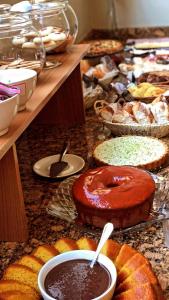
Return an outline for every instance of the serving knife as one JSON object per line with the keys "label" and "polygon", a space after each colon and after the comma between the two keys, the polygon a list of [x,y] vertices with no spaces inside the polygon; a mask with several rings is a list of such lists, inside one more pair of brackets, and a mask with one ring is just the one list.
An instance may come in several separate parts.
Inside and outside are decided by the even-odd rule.
{"label": "serving knife", "polygon": [[55,162],[51,164],[50,169],[49,175],[51,178],[55,178],[56,177],[68,166],[68,162],[62,161],[62,160],[64,156],[68,150],[70,145],[70,142],[69,141],[64,143],[60,154],[59,161]]}

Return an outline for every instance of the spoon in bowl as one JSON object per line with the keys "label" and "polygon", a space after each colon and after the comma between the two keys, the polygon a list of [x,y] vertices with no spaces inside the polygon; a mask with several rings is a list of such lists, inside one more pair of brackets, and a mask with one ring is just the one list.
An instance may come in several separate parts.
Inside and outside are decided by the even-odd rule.
{"label": "spoon in bowl", "polygon": [[90,268],[94,268],[93,267],[96,262],[100,252],[105,243],[112,233],[114,229],[114,227],[112,223],[106,223],[103,229],[101,237],[98,245],[93,258],[91,262],[90,263]]}

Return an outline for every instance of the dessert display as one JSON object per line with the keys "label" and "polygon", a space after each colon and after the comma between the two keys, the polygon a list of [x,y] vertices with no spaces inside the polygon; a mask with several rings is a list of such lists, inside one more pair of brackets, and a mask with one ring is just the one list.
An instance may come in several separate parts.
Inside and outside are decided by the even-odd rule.
{"label": "dessert display", "polygon": [[80,176],[73,184],[72,192],[79,218],[81,219],[83,223],[87,223],[99,227],[103,227],[108,222],[112,222],[115,228],[123,228],[132,226],[146,220],[149,216],[152,205],[155,189],[155,184],[151,176],[146,172],[137,168],[122,166],[104,166],[93,170],[89,170]]}
{"label": "dessert display", "polygon": [[166,161],[168,157],[168,148],[166,144],[162,141],[158,139],[152,137],[140,136],[136,136],[128,136],[118,137],[104,141],[97,145],[94,150],[93,155],[95,160],[98,165],[108,165],[121,166],[128,165],[137,167],[149,170],[153,170],[158,168],[163,165]]}
{"label": "dessert display", "polygon": [[167,88],[163,87],[155,86],[152,84],[148,82],[143,82],[137,85],[132,85],[128,87],[128,91],[131,93],[134,98],[141,98],[152,97],[156,97],[161,95],[166,92]]}
{"label": "dessert display", "polygon": [[[153,271],[149,261],[140,253],[133,248],[126,244],[120,244],[117,242],[109,239],[102,248],[101,253],[109,257],[115,264],[117,271],[117,282],[113,299],[116,300],[123,300],[138,299],[153,300],[157,299],[164,300],[163,294],[157,278]],[[33,268],[37,265],[37,260],[41,262],[42,265],[49,260],[49,253],[51,258],[58,254],[78,249],[81,250],[96,250],[97,244],[94,240],[83,237],[76,241],[68,238],[63,238],[55,242],[54,245],[43,245],[39,247],[30,255],[25,256],[30,263],[29,268],[23,261],[22,264],[18,261],[12,264],[5,270],[3,278],[0,282],[0,299],[32,299],[36,300],[40,299],[40,294],[37,285],[38,270],[33,272]],[[55,249],[55,253],[54,255],[53,249]],[[22,274],[18,272],[22,270]],[[16,296],[17,294],[17,298],[13,298]]]}
{"label": "dessert display", "polygon": [[[155,190],[154,178],[147,170],[156,170],[167,162],[169,151],[167,145],[162,141],[154,138],[138,135],[147,135],[161,137],[169,134],[169,105],[167,95],[163,95],[169,88],[159,85],[168,82],[168,78],[165,72],[157,76],[156,72],[149,74],[146,78],[146,73],[139,77],[137,85],[129,85],[129,76],[125,77],[128,89],[126,98],[124,89],[119,87],[120,92],[111,98],[111,91],[115,89],[116,75],[122,76],[118,69],[112,69],[113,61],[109,60],[110,64],[103,60],[94,66],[89,63],[90,58],[104,54],[111,54],[120,51],[123,47],[120,42],[112,40],[102,40],[92,43],[88,54],[89,60],[81,63],[82,83],[85,107],[90,108],[95,103],[94,107],[97,116],[95,124],[91,122],[88,131],[92,131],[92,139],[87,140],[87,147],[83,149],[84,158],[91,158],[91,150],[100,132],[97,126],[98,118],[102,121],[103,127],[109,125],[113,133],[126,136],[110,139],[95,145],[92,160],[98,167],[94,169],[90,169],[76,179],[72,184],[70,192],[77,210],[73,215],[84,224],[83,228],[77,230],[78,224],[74,223],[75,217],[71,225],[67,225],[71,218],[63,219],[59,216],[62,212],[58,210],[59,222],[49,217],[48,227],[42,227],[42,233],[34,236],[34,226],[31,227],[32,231],[30,241],[32,247],[25,249],[25,244],[15,256],[15,251],[8,253],[10,263],[6,269],[0,282],[0,299],[15,299],[42,300],[38,285],[38,274],[45,263],[61,253],[81,249],[95,250],[97,245],[95,241],[84,237],[76,241],[68,238],[63,238],[50,245],[46,244],[42,245],[42,241],[50,242],[57,238],[46,234],[51,230],[61,237],[68,231],[71,237],[75,236],[79,237],[83,234],[80,230],[85,230],[85,234],[97,237],[98,232],[106,222],[112,222],[115,228],[121,232],[134,229],[128,228],[137,224],[144,223],[152,218],[152,208]],[[116,266],[118,274],[116,290],[113,299],[118,300],[147,300],[164,299],[161,288],[149,262],[144,256],[126,244],[122,245],[109,239],[101,251],[113,260]],[[10,43],[5,43],[8,50],[12,44],[14,55],[10,60],[6,54],[0,57],[0,72],[20,69],[26,74],[27,69],[33,69],[39,73],[42,68],[41,60],[36,60],[36,54],[41,50],[42,42],[46,53],[53,54],[65,50],[69,42],[72,43],[72,36],[69,30],[69,26],[46,25],[36,32],[30,28],[18,35],[14,34],[10,39]],[[99,296],[109,285],[109,277],[102,265],[96,264],[93,270],[95,278],[88,276],[89,284],[86,289],[85,283],[80,276],[86,276],[85,272],[88,261],[80,261],[76,259],[72,264],[66,263],[58,266],[48,273],[45,282],[45,288],[49,295],[59,298],[58,293],[65,293],[67,298],[78,299],[77,289],[84,290],[84,299],[89,300]],[[72,286],[72,282],[64,283],[66,270],[73,279],[73,271],[77,278]],[[63,273],[57,277],[59,290],[57,294],[51,288],[55,279],[53,275]],[[0,104],[6,103],[11,96],[0,91]],[[23,95],[27,97],[26,85],[21,82]],[[139,238],[136,246],[140,247],[143,239]],[[144,102],[144,98],[153,98],[150,103]],[[31,94],[36,84],[36,79],[34,85],[28,89]],[[33,245],[41,245],[32,252]],[[66,200],[67,194],[63,188],[62,192]],[[45,85],[44,74],[40,83]],[[87,161],[86,167],[91,166],[91,161]],[[46,207],[42,206],[44,216]],[[20,252],[28,254],[21,257]],[[26,108],[24,103],[20,110]],[[15,257],[21,258],[14,262]],[[93,116],[90,110],[88,116]],[[6,248],[14,246],[9,244]],[[154,260],[161,259],[157,256]],[[54,188],[59,186],[57,182]],[[30,52],[34,55],[29,57]],[[36,228],[39,224],[37,219]],[[154,81],[158,86],[153,85]],[[126,238],[125,233],[122,239]],[[16,79],[16,75],[11,79]],[[41,135],[42,131],[37,134]],[[133,242],[129,239],[129,243]]]}
{"label": "dessert display", "polygon": [[140,83],[145,82],[145,81],[149,83],[162,84],[168,84],[169,82],[169,71],[165,70],[167,71],[154,71],[141,74],[137,80]]}
{"label": "dessert display", "polygon": [[35,49],[37,48],[43,43],[46,52],[56,51],[57,52],[66,46],[69,41],[69,39],[67,33],[65,32],[60,28],[55,27],[51,26],[48,26],[42,30],[39,30],[39,32],[28,32],[24,34],[22,38],[15,37],[13,38],[12,43],[14,47],[18,47],[25,49]]}
{"label": "dessert display", "polygon": [[[25,2],[21,2],[17,4],[13,5],[11,10],[17,12],[22,13],[26,18],[29,17],[32,21],[37,29],[37,32],[33,31],[33,30],[28,32],[21,37],[15,36],[13,40],[13,46],[19,46],[24,49],[37,49],[38,45],[43,43],[46,53],[56,53],[65,51],[68,45],[73,43],[75,38],[75,33],[70,31],[70,25],[67,16],[66,12],[67,8],[70,12],[70,8],[67,2],[61,1],[51,1],[49,2],[45,1],[42,3],[30,3],[28,8]],[[72,8],[71,14],[74,18],[74,12]]]}
{"label": "dessert display", "polygon": [[24,18],[17,14],[13,14],[2,10],[0,6],[0,14],[1,18],[0,27],[0,42],[1,46],[0,51],[0,69],[15,68],[27,68],[32,69],[40,73],[44,65],[45,58],[45,54],[44,49],[42,43],[37,44],[36,47],[31,47],[32,41],[33,36],[39,37],[38,33],[32,24],[31,20],[28,20],[28,18]]}
{"label": "dessert display", "polygon": [[[108,40],[104,39],[106,40],[97,40],[89,41],[90,47],[90,48],[86,56],[89,57],[102,56],[100,55],[112,54],[116,52],[122,51],[123,50],[123,46],[121,42],[116,40]],[[86,41],[85,41],[86,43],[88,42]]]}

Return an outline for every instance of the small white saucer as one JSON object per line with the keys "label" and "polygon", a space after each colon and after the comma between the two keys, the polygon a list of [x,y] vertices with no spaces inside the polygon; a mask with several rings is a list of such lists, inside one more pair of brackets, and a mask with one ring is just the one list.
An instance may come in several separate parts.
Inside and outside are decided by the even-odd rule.
{"label": "small white saucer", "polygon": [[[79,156],[72,154],[66,154],[64,157],[63,161],[67,162],[68,164],[68,166],[55,178],[60,178],[72,175],[76,173],[81,170],[84,166],[85,165],[85,161]],[[34,172],[39,175],[45,177],[50,178],[49,173],[51,164],[58,161],[60,156],[58,153],[57,155],[49,156],[41,159],[34,164],[33,167]]]}

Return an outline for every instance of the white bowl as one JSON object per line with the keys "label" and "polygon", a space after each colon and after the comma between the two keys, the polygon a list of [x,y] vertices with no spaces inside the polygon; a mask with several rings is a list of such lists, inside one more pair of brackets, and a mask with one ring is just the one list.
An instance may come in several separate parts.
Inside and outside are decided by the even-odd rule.
{"label": "white bowl", "polygon": [[[38,285],[41,293],[44,300],[55,300],[55,299],[47,294],[45,290],[44,285],[45,279],[48,273],[56,266],[66,261],[74,260],[77,259],[81,259],[92,260],[93,257],[95,252],[94,251],[86,250],[76,250],[72,251],[69,251],[62,254],[56,256],[48,261],[42,268],[39,273],[38,278]],[[111,284],[110,286],[103,294],[96,298],[90,300],[111,300],[114,292],[116,283],[117,275],[116,269],[112,261],[106,256],[102,254],[100,254],[98,258],[98,262],[102,264],[109,272],[111,277]]]}
{"label": "white bowl", "polygon": [[18,95],[14,95],[13,97],[8,98],[8,99],[1,102],[0,103],[0,136],[1,136],[8,132],[8,129],[13,119],[17,112],[18,104],[19,100],[19,96]]}
{"label": "white bowl", "polygon": [[26,102],[29,100],[32,95],[34,90],[35,90],[37,79],[37,72],[33,70],[29,69],[19,68],[21,69],[12,69],[0,70],[0,82],[13,86],[20,88],[21,92],[19,96],[19,102],[18,111],[20,111],[24,110],[26,106]]}

